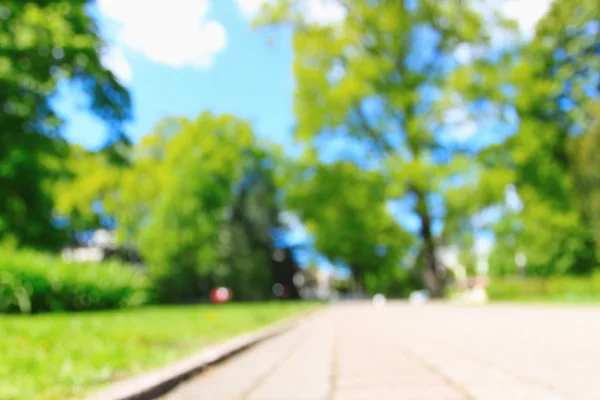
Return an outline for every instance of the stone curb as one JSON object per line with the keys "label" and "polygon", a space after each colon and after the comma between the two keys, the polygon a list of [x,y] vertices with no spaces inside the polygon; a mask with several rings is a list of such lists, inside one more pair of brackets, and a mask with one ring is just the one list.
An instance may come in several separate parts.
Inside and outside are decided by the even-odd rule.
{"label": "stone curb", "polygon": [[235,337],[227,341],[210,346],[201,351],[197,354],[183,359],[166,366],[112,384],[92,394],[86,400],[147,400],[154,399],[170,391],[181,382],[186,380],[210,366],[214,365],[227,359],[248,348],[268,339],[283,333],[289,330],[318,311],[320,309],[308,311],[273,324],[261,329]]}

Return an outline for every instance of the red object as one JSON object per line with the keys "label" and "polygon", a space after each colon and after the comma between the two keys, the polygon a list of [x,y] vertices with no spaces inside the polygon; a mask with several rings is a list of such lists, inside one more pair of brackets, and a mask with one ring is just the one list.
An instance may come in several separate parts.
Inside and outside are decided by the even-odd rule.
{"label": "red object", "polygon": [[219,287],[213,289],[210,294],[210,299],[212,303],[218,304],[226,302],[230,300],[231,298],[231,291],[227,288],[223,287]]}

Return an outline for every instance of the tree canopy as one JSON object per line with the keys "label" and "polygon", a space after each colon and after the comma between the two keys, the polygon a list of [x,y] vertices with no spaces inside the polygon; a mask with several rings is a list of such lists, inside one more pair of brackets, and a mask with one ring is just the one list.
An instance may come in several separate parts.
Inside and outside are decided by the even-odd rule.
{"label": "tree canopy", "polygon": [[[440,254],[449,248],[457,249],[470,274],[475,274],[477,242],[484,236],[491,242],[490,275],[515,274],[515,255],[524,254],[529,275],[588,274],[598,267],[600,244],[600,157],[600,6],[596,0],[555,0],[530,39],[520,36],[517,23],[505,17],[499,3],[486,0],[329,0],[339,11],[333,20],[315,20],[306,10],[306,2],[291,0],[267,1],[256,22],[263,30],[279,28],[292,32],[294,137],[302,150],[299,157],[257,136],[251,123],[234,115],[198,110],[198,118],[166,117],[138,142],[129,144],[122,125],[132,117],[129,93],[101,63],[107,47],[89,10],[90,1],[11,1],[0,6],[0,242],[56,250],[83,232],[102,227],[117,230],[120,243],[139,249],[160,301],[193,301],[205,297],[214,285],[229,285],[237,299],[269,299],[274,283],[283,284],[285,297],[299,296],[293,282],[300,258],[283,239],[289,232],[282,214],[297,216],[310,234],[304,245],[336,265],[346,266],[360,288],[370,292],[407,293],[403,288],[423,285],[435,296],[442,296],[451,275]],[[60,133],[63,123],[52,101],[66,84],[87,94],[89,110],[106,122],[108,135],[103,149],[90,150],[66,142]]]}
{"label": "tree canopy", "polygon": [[248,123],[233,116],[203,113],[195,121],[182,118],[165,120],[134,149],[130,167],[124,169],[118,183],[104,199],[105,210],[117,220],[121,239],[139,248],[157,284],[158,296],[165,300],[196,299],[207,295],[209,284],[228,284],[239,299],[261,299],[270,293],[277,266],[272,264],[272,254],[276,250],[272,233],[279,225],[280,206],[277,202],[275,183],[273,173],[275,149],[257,139]]}
{"label": "tree canopy", "polygon": [[395,221],[386,207],[386,182],[381,173],[373,171],[362,171],[350,162],[337,162],[330,165],[320,165],[313,171],[308,170],[301,174],[302,180],[293,183],[288,196],[287,205],[289,209],[298,213],[314,236],[316,249],[330,259],[348,265],[354,276],[362,285],[367,276],[376,276],[389,270],[397,268],[413,242],[412,237]]}
{"label": "tree canopy", "polygon": [[0,116],[0,240],[10,240],[19,245],[54,247],[60,244],[61,237],[53,222],[53,197],[49,186],[63,172],[61,161],[70,149],[60,137],[61,120],[54,110],[52,100],[60,83],[69,81],[89,96],[89,109],[109,125],[112,140],[121,139],[122,123],[130,118],[130,95],[116,80],[113,74],[102,66],[101,59],[105,44],[98,34],[97,26],[86,10],[87,1],[32,1],[8,0],[0,4],[0,103],[2,107]]}
{"label": "tree canopy", "polygon": [[[376,158],[387,179],[387,200],[408,200],[419,222],[415,236],[418,240],[428,289],[436,295],[441,295],[443,284],[443,269],[436,255],[437,249],[442,244],[442,235],[434,229],[448,219],[447,230],[461,217],[468,218],[494,201],[506,182],[507,174],[500,172],[482,172],[475,159],[466,157],[463,150],[452,139],[453,134],[475,119],[489,116],[482,106],[501,96],[490,88],[503,61],[491,60],[486,50],[491,51],[494,31],[510,32],[511,24],[493,14],[485,17],[477,8],[477,2],[447,1],[421,1],[410,3],[399,1],[366,1],[338,2],[345,10],[342,20],[326,25],[306,21],[298,3],[292,1],[280,1],[266,9],[259,24],[291,25],[294,33],[294,72],[297,83],[294,106],[297,122],[295,134],[300,140],[309,142],[329,137],[359,140],[365,151],[365,157]],[[467,49],[473,54],[466,65],[461,65],[456,54],[462,49]],[[475,195],[461,199],[453,193],[469,191]],[[467,72],[476,83],[459,81]],[[455,127],[449,121],[457,114],[461,115]],[[491,178],[478,187],[473,187],[482,177]]]}
{"label": "tree canopy", "polygon": [[[512,217],[513,230],[503,222],[500,240],[514,242],[528,256],[530,273],[545,275],[569,272],[587,273],[597,265],[596,242],[594,236],[590,211],[594,206],[588,172],[593,169],[593,161],[585,151],[591,151],[593,142],[597,116],[594,111],[598,104],[598,62],[600,51],[600,37],[598,32],[599,6],[595,1],[575,2],[565,0],[554,2],[550,11],[538,24],[535,37],[524,49],[511,74],[516,93],[513,101],[519,120],[518,132],[508,138],[499,151],[504,153],[505,166],[515,172],[515,184],[525,207],[519,215]],[[506,251],[502,246],[497,251]]]}

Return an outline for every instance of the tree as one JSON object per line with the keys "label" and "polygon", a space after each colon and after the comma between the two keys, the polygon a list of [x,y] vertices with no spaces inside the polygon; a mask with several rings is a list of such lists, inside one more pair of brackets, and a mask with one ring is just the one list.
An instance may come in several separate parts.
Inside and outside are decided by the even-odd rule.
{"label": "tree", "polygon": [[[274,280],[282,269],[272,257],[275,248],[271,232],[278,227],[279,205],[277,201],[277,188],[274,183],[275,150],[256,138],[249,123],[229,115],[214,115],[206,111],[193,121],[183,118],[167,119],[158,124],[153,133],[145,137],[134,147],[130,167],[124,169],[116,186],[105,195],[104,204],[106,211],[116,219],[120,241],[137,247],[148,264],[160,300],[170,302],[193,301],[207,297],[210,289],[216,285],[230,286],[237,300],[256,300],[270,297]],[[297,265],[287,263],[291,270],[287,275],[290,281]]]}
{"label": "tree", "polygon": [[89,151],[77,145],[71,145],[64,161],[64,174],[53,184],[54,214],[63,219],[72,237],[78,234],[103,227],[112,229],[113,219],[102,210],[102,202],[117,184],[120,177],[127,165],[122,165],[113,161],[106,151]]}
{"label": "tree", "polygon": [[591,103],[597,102],[598,70],[599,72],[600,37],[598,31],[600,8],[596,1],[580,1],[562,0],[554,2],[549,12],[539,23],[533,40],[522,52],[518,66],[513,71],[513,80],[518,95],[515,99],[515,107],[520,119],[518,132],[507,140],[502,150],[506,156],[507,165],[515,171],[515,183],[525,207],[518,217],[520,227],[517,232],[508,232],[511,242],[528,256],[530,273],[545,275],[570,272],[586,273],[597,265],[589,209],[585,210],[592,188],[583,182],[588,181],[579,157],[586,157],[582,144],[593,143],[593,127],[590,122]]}
{"label": "tree", "polygon": [[222,230],[221,251],[224,261],[228,265],[227,274],[221,278],[221,283],[232,288],[238,298],[246,300],[258,300],[270,297],[273,284],[278,283],[284,285],[286,298],[298,298],[299,294],[293,282],[294,274],[300,269],[288,248],[279,248],[275,246],[274,235],[285,228],[280,221],[281,204],[278,200],[278,189],[276,185],[275,168],[280,166],[275,153],[257,147],[251,156],[252,160],[241,181],[236,184],[235,193],[230,208],[229,217]]}
{"label": "tree", "polygon": [[159,126],[156,132],[145,138],[135,150],[132,168],[124,174],[118,189],[106,205],[117,220],[121,238],[133,242],[149,265],[151,275],[157,283],[158,297],[167,301],[193,300],[206,295],[209,283],[206,279],[213,272],[217,275],[220,270],[226,268],[219,256],[219,233],[227,218],[227,212],[233,196],[232,189],[235,183],[240,181],[248,164],[243,152],[251,147],[254,139],[249,125],[229,115],[215,116],[205,112],[193,121],[182,119],[169,120]]}
{"label": "tree", "polygon": [[597,248],[600,244],[600,155],[597,150],[600,149],[600,103],[596,102],[591,108],[592,121],[581,136],[574,138],[572,142],[572,148],[570,152],[572,155],[575,186],[579,195],[577,199],[579,208],[581,210],[582,220],[588,223],[593,232]]}
{"label": "tree", "polygon": [[[426,285],[434,296],[441,296],[443,289],[443,272],[435,253],[441,239],[435,225],[443,225],[446,191],[460,191],[461,182],[471,187],[480,176],[477,167],[465,161],[464,150],[449,138],[452,129],[465,129],[464,124],[458,128],[449,126],[450,110],[465,115],[466,119],[485,114],[491,97],[500,98],[499,91],[485,91],[496,84],[499,61],[489,56],[492,31],[510,28],[510,23],[492,13],[484,18],[480,12],[485,2],[423,0],[412,2],[385,0],[332,1],[341,11],[339,20],[328,24],[311,20],[302,11],[302,2],[283,0],[266,8],[257,23],[261,25],[290,25],[294,32],[293,43],[295,52],[294,71],[297,85],[294,107],[297,121],[295,135],[307,143],[332,137],[358,140],[368,151],[370,157],[376,157],[390,179],[387,195],[392,199],[408,200],[420,224],[417,233],[423,262]],[[449,85],[452,76],[460,76],[457,70],[463,70],[462,76],[474,81],[471,85]],[[471,54],[467,66],[459,68],[456,54],[465,49]],[[499,192],[506,182],[498,181],[493,193]],[[478,204],[468,210],[484,207],[488,204]],[[443,204],[436,211],[435,203]]]}
{"label": "tree", "polygon": [[114,140],[122,138],[121,124],[130,117],[130,99],[128,93],[102,65],[100,58],[106,46],[100,37],[95,23],[85,12],[88,1],[31,1],[7,0],[0,3],[0,104],[3,108],[0,117],[0,240],[12,239],[21,245],[56,247],[63,239],[53,223],[53,204],[51,184],[63,171],[61,161],[68,153],[68,146],[60,137],[61,119],[55,113],[51,100],[60,82],[70,81],[90,96],[89,108],[108,123]]}
{"label": "tree", "polygon": [[364,291],[365,279],[370,279],[397,268],[413,242],[411,236],[396,223],[386,207],[386,181],[381,173],[361,170],[352,163],[340,161],[330,165],[324,164],[318,165],[307,175],[305,170],[300,172],[298,180],[291,183],[286,202],[289,208],[300,215],[314,237],[316,249],[331,260],[344,262],[349,267],[359,288]]}

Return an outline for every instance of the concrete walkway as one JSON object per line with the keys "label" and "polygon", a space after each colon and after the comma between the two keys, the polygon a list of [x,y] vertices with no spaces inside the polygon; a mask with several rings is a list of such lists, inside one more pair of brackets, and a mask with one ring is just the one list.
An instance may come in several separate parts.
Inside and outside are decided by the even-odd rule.
{"label": "concrete walkway", "polygon": [[366,303],[347,303],[328,308],[301,326],[255,347],[179,386],[163,398],[171,400],[318,400],[461,400],[465,399],[490,400],[595,400],[600,399],[600,308],[500,306],[475,307],[443,305],[411,306],[404,303],[392,303],[383,308],[376,308]]}

